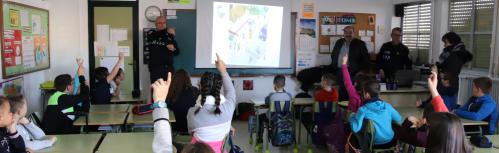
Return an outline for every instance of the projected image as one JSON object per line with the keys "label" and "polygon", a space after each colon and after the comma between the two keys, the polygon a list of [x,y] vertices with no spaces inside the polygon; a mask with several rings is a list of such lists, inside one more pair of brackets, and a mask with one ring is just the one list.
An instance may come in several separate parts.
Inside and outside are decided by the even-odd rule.
{"label": "projected image", "polygon": [[236,3],[214,2],[213,22],[212,59],[215,59],[215,53],[218,53],[225,60],[228,65],[250,66],[263,67],[279,67],[279,62],[281,42],[281,38],[283,11],[282,7],[259,5]]}

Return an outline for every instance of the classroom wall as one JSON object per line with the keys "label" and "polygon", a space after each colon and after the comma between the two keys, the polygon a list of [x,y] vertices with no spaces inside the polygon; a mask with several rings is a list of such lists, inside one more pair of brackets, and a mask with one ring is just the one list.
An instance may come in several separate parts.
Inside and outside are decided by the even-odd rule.
{"label": "classroom wall", "polygon": [[[49,24],[51,64],[50,69],[27,74],[23,75],[24,81],[24,92],[27,99],[29,112],[41,111],[43,105],[39,88],[39,84],[47,80],[52,80],[59,74],[65,73],[74,74],[76,73],[76,63],[74,58],[66,58],[69,57],[80,57],[87,61],[88,61],[88,50],[87,5],[87,1],[75,0],[52,0],[48,1],[44,0],[10,0],[10,1],[46,9],[49,9]],[[10,79],[2,79],[0,81],[5,81]]]}

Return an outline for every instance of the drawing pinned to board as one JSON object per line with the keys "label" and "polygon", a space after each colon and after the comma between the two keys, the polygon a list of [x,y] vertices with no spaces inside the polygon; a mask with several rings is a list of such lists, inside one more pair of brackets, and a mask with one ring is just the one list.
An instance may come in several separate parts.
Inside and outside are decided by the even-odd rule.
{"label": "drawing pinned to board", "polygon": [[315,50],[315,46],[316,46],[315,42],[316,36],[316,20],[314,19],[300,19],[300,29],[299,44],[300,50]]}
{"label": "drawing pinned to board", "polygon": [[38,65],[43,64],[47,64],[48,62],[48,50],[46,42],[46,37],[44,36],[34,36],[34,40],[35,58],[35,63]]}
{"label": "drawing pinned to board", "polygon": [[24,82],[22,77],[18,78],[17,78],[7,81],[1,82],[0,85],[0,94],[1,96],[5,96],[17,94],[23,94],[23,84]]}
{"label": "drawing pinned to board", "polygon": [[4,32],[4,42],[3,47],[4,53],[3,57],[4,61],[4,66],[7,67],[14,67],[20,64],[21,64],[22,38],[22,34],[21,30],[11,30],[5,29]]}
{"label": "drawing pinned to board", "polygon": [[23,51],[22,56],[22,62],[24,67],[27,68],[32,68],[36,66],[35,61],[34,41],[34,40],[32,36],[22,36],[22,47]]}
{"label": "drawing pinned to board", "polygon": [[253,86],[254,88],[253,84],[253,80],[243,80],[243,90],[253,90]]}
{"label": "drawing pinned to board", "polygon": [[32,31],[33,29],[32,33],[35,34],[42,34],[42,28],[41,17],[38,15],[33,15],[31,16],[32,22]]}
{"label": "drawing pinned to board", "polygon": [[10,16],[9,14],[10,18],[10,25],[13,27],[18,27],[20,23],[20,15],[19,10],[11,9],[9,11]]}

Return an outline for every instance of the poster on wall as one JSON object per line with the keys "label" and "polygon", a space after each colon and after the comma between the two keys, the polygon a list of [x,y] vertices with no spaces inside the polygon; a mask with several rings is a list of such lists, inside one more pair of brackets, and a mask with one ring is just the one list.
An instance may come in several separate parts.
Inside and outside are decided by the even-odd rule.
{"label": "poster on wall", "polygon": [[316,46],[315,42],[316,38],[316,20],[314,19],[300,19],[300,29],[299,44],[300,50],[315,50],[315,46]]}
{"label": "poster on wall", "polygon": [[7,96],[17,94],[24,94],[22,86],[23,88],[24,81],[22,77],[18,77],[20,78],[17,78],[2,82],[0,82],[0,96]]}
{"label": "poster on wall", "polygon": [[303,18],[314,18],[314,3],[303,3],[303,9],[302,7],[303,16],[302,14]]}
{"label": "poster on wall", "polygon": [[26,5],[8,1],[3,1],[1,6],[3,13],[2,34],[3,37],[1,41],[1,53],[3,68],[2,66],[3,77],[4,79],[36,71],[47,69],[50,67],[49,38],[48,28],[49,26],[49,14],[47,10]]}

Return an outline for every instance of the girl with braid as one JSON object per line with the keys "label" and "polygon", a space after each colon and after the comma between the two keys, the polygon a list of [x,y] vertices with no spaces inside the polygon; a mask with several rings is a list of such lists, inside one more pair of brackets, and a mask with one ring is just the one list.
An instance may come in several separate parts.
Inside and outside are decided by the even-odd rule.
{"label": "girl with braid", "polygon": [[[230,77],[226,70],[226,65],[217,54],[216,66],[220,74],[209,72],[205,72],[202,76],[200,82],[200,95],[199,95],[195,106],[190,108],[187,115],[188,129],[193,136],[191,143],[202,142],[207,144],[217,153],[221,153],[224,138],[228,135],[231,128],[231,121],[236,105],[236,101],[235,90]],[[222,96],[221,93],[222,86],[224,90]]]}

